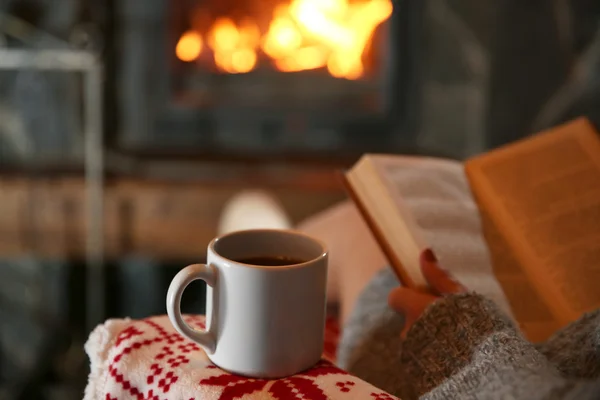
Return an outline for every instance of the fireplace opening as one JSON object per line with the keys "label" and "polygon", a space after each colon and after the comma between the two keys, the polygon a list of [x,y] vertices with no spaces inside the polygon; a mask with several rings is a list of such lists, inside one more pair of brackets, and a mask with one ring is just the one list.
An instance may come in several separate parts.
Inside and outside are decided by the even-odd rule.
{"label": "fireplace opening", "polygon": [[376,30],[392,13],[391,0],[369,0],[358,2],[346,0],[293,0],[289,3],[281,3],[246,11],[247,7],[233,8],[223,11],[211,9],[210,5],[199,1],[191,2],[184,10],[183,24],[187,29],[178,37],[175,52],[178,59],[229,74],[246,73],[266,65],[281,72],[296,72],[308,70],[324,69],[333,77],[354,80],[361,78],[372,65],[373,57],[370,44]]}
{"label": "fireplace opening", "polygon": [[171,73],[172,91],[178,102],[199,108],[215,106],[260,108],[264,111],[282,109],[344,110],[362,113],[376,113],[381,109],[380,92],[385,55],[386,24],[392,13],[392,0],[291,0],[285,3],[253,0],[229,2],[193,0],[178,0],[174,5],[170,31],[172,36],[169,46],[172,60]]}
{"label": "fireplace opening", "polygon": [[152,157],[186,155],[205,158],[251,157],[262,161],[265,156],[330,158],[331,153],[346,159],[367,151],[390,151],[412,133],[417,99],[414,79],[420,6],[416,3],[397,0],[150,0],[143,2],[129,0],[117,3],[120,32],[116,71],[117,76],[118,132],[117,145],[121,150]]}

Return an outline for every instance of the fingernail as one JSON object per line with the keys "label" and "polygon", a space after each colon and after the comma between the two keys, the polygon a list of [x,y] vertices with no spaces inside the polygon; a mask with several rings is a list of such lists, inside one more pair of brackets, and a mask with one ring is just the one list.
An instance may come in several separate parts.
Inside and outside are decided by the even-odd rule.
{"label": "fingernail", "polygon": [[423,256],[426,261],[432,263],[436,263],[438,262],[437,258],[432,250],[428,248],[423,252]]}

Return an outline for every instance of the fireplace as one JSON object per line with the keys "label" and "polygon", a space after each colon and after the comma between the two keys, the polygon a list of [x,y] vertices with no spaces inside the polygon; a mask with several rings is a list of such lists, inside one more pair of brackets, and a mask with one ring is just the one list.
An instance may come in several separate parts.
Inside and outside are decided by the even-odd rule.
{"label": "fireplace", "polygon": [[[393,9],[391,0],[364,0],[360,2],[351,2],[347,0],[293,0],[289,3],[261,2],[259,7],[252,1],[228,3],[193,0],[179,0],[172,7],[172,26],[169,30],[177,39],[173,47],[178,59],[194,66],[193,71],[198,72],[214,71],[226,74],[240,74],[265,71],[270,71],[261,76],[261,86],[276,85],[277,82],[268,82],[273,70],[290,73],[312,70],[322,70],[328,73],[322,75],[350,80],[378,80],[377,66],[381,58],[381,27],[390,17]],[[330,89],[337,93],[340,89],[335,87]]]}
{"label": "fireplace", "polygon": [[117,2],[122,44],[117,50],[117,76],[118,134],[112,139],[120,148],[144,154],[162,154],[218,156],[310,156],[322,154],[353,155],[368,151],[383,151],[399,144],[412,129],[408,107],[415,94],[411,89],[414,54],[414,13],[408,2],[395,2],[391,0],[287,0],[283,2],[248,0],[225,1],[205,0],[149,0],[142,2],[129,0]]}

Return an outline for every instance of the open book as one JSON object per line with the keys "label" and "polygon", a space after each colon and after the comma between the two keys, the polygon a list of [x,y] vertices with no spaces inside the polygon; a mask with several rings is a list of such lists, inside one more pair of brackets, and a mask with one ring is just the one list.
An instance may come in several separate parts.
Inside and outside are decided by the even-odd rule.
{"label": "open book", "polygon": [[[494,150],[466,161],[464,167],[472,193],[479,209],[485,238],[492,257],[494,273],[508,299],[513,313],[527,337],[533,341],[542,341],[559,328],[577,319],[583,313],[600,307],[600,137],[586,119],[580,119]],[[404,202],[402,192],[394,182],[394,171],[411,167],[406,157],[366,154],[344,176],[348,192],[360,210],[402,284],[413,287],[427,286],[419,268],[419,256],[422,250],[429,247],[419,225]],[[434,160],[427,165],[449,162],[445,160]]]}

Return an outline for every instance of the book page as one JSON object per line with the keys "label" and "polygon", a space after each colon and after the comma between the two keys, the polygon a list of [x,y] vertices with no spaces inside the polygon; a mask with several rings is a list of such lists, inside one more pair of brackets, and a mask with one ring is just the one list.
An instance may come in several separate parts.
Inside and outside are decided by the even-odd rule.
{"label": "book page", "polygon": [[378,175],[384,178],[387,187],[398,208],[409,214],[422,247],[431,247],[435,251],[443,268],[448,269],[463,285],[491,299],[508,315],[512,315],[508,302],[492,271],[488,249],[482,234],[480,217],[474,200],[471,194],[462,163],[454,160],[422,157],[374,155],[373,159],[378,171]]}
{"label": "book page", "polygon": [[583,118],[496,150],[468,161],[466,169],[481,210],[486,213],[501,235],[528,281],[535,289],[561,325],[577,319],[582,313],[600,307],[600,291],[597,286],[600,281],[600,190],[600,140],[591,125]]}
{"label": "book page", "polygon": [[511,251],[509,246],[487,213],[482,212],[482,227],[491,256],[493,269],[495,275],[505,293],[515,318],[524,334],[533,343],[546,341],[559,327],[552,312],[539,295]]}
{"label": "book page", "polygon": [[419,232],[415,228],[410,217],[406,218],[406,211],[403,205],[396,203],[388,191],[384,179],[376,170],[371,156],[363,156],[351,171],[345,174],[344,183],[348,193],[369,227],[399,280],[403,285],[416,288],[426,288],[427,284],[420,268],[419,259],[421,252],[425,247],[419,240]]}

